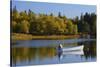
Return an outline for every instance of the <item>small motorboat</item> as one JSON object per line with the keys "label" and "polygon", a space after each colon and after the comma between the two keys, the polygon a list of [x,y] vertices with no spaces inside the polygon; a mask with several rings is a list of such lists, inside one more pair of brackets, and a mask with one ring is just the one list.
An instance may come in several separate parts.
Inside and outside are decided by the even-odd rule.
{"label": "small motorboat", "polygon": [[68,48],[63,48],[62,50],[63,52],[68,51],[78,51],[83,50],[84,46],[85,45],[81,45],[81,46],[72,47]]}
{"label": "small motorboat", "polygon": [[83,50],[84,46],[84,45],[73,47],[67,48],[63,48],[62,44],[61,43],[58,47],[58,52],[66,52],[71,51],[69,52],[74,51],[79,51]]}

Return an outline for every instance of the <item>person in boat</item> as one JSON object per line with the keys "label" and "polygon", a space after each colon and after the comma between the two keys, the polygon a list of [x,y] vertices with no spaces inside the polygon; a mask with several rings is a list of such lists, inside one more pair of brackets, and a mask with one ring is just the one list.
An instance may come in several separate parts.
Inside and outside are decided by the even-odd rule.
{"label": "person in boat", "polygon": [[62,52],[62,49],[63,47],[61,43],[58,47],[58,51],[61,52]]}

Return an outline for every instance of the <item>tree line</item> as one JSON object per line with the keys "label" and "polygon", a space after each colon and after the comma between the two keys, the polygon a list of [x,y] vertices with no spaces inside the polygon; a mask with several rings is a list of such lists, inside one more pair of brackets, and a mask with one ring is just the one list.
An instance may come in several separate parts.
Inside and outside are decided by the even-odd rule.
{"label": "tree line", "polygon": [[94,13],[88,14],[90,13],[85,13],[85,15],[81,14],[81,15],[79,18],[78,16],[72,19],[69,19],[65,16],[61,15],[60,11],[58,14],[58,16],[53,15],[53,13],[49,14],[50,15],[44,14],[35,14],[32,10],[28,9],[30,10],[26,11],[27,10],[19,12],[16,7],[16,5],[11,11],[11,28],[12,26],[11,31],[13,33],[23,33],[27,34],[40,35],[63,35],[72,34],[85,33],[89,33],[93,32],[91,33],[96,34],[96,14]]}

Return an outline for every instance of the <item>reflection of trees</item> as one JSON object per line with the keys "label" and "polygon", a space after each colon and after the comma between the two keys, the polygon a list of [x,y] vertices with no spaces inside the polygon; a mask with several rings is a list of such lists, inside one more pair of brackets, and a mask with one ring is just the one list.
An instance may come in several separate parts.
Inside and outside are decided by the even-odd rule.
{"label": "reflection of trees", "polygon": [[84,44],[84,55],[86,59],[91,58],[95,58],[96,56],[96,41],[86,41],[81,44]]}
{"label": "reflection of trees", "polygon": [[23,47],[24,48],[21,47],[19,48],[12,48],[12,59],[13,63],[15,63],[21,61],[26,61],[24,60],[30,61],[34,56],[35,58],[35,52],[36,50],[35,49]]}
{"label": "reflection of trees", "polygon": [[37,58],[41,60],[47,57],[51,58],[55,56],[55,48],[47,47],[36,48],[30,47],[32,48],[28,47],[13,47],[12,50],[12,60],[15,65],[17,61],[18,62],[26,61],[30,62],[32,60]]}
{"label": "reflection of trees", "polygon": [[42,47],[44,48],[37,49],[39,50],[38,55],[40,59],[47,58],[45,57],[53,58],[51,57],[55,56],[55,49],[53,48],[48,48]]}

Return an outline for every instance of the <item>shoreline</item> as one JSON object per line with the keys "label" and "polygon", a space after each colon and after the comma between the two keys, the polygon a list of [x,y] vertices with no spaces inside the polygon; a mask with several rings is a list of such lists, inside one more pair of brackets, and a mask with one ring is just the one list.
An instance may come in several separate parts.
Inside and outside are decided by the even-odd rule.
{"label": "shoreline", "polygon": [[44,39],[53,40],[64,39],[68,39],[77,38],[81,36],[79,35],[33,35],[29,34],[15,33],[11,33],[11,40],[46,40]]}

